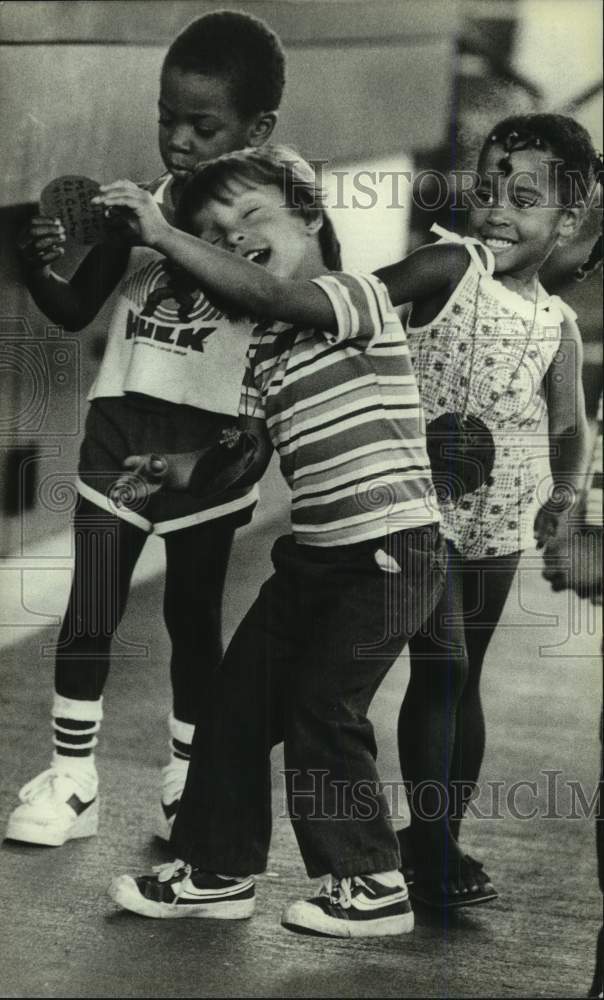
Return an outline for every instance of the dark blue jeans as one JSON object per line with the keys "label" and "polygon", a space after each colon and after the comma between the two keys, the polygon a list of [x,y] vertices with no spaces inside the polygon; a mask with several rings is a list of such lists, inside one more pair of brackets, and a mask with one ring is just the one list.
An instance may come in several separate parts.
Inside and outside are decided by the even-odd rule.
{"label": "dark blue jeans", "polygon": [[[272,553],[275,570],[238,629],[214,679],[213,697],[200,708],[187,782],[176,818],[171,843],[175,855],[207,871],[240,876],[264,871],[271,835],[271,748],[283,740],[289,814],[309,876],[318,877],[328,873],[341,877],[395,869],[400,863],[398,844],[390,823],[386,799],[379,789],[374,734],[366,713],[377,687],[410,638],[431,612],[444,586],[445,549],[436,526],[425,526],[356,545],[322,548],[298,545],[290,535],[277,540]],[[376,563],[375,552],[381,548],[395,559],[401,572],[386,572]]]}

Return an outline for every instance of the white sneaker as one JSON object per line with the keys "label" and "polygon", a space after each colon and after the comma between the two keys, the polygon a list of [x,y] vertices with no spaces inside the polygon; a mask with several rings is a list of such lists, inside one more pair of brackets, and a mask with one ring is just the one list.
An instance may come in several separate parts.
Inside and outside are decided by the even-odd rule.
{"label": "white sneaker", "polygon": [[162,769],[162,780],[161,795],[156,822],[156,836],[165,841],[169,841],[177,810],[184,788],[187,776],[189,761],[173,757],[169,764]]}
{"label": "white sneaker", "polygon": [[285,928],[296,932],[350,938],[396,935],[411,932],[414,926],[414,918],[407,889],[402,878],[399,886],[386,886],[371,876],[360,876],[338,879],[328,875],[317,896],[307,900],[294,902],[285,909],[281,922]]}
{"label": "white sneaker", "polygon": [[5,838],[24,842],[52,846],[60,846],[71,839],[95,836],[98,830],[99,805],[97,796],[98,780],[94,765],[84,768],[78,767],[68,770],[66,765],[54,765],[23,786],[19,793],[21,803],[10,815]]}

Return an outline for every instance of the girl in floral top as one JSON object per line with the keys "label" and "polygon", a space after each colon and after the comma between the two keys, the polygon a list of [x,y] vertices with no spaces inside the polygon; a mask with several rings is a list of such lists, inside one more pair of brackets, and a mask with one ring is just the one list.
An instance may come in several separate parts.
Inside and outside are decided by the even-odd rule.
{"label": "girl in floral top", "polygon": [[[380,272],[394,303],[412,302],[407,331],[430,436],[445,449],[436,465],[441,489],[443,528],[450,550],[448,586],[427,627],[411,643],[411,678],[399,718],[399,746],[403,776],[419,794],[411,796],[411,826],[399,834],[404,862],[415,870],[415,897],[430,905],[450,907],[486,902],[497,895],[481,864],[468,856],[458,842],[461,819],[475,791],[484,753],[485,729],[479,686],[484,656],[507,599],[522,550],[532,543],[533,530],[539,546],[564,530],[586,463],[586,425],[581,378],[581,342],[574,313],[555,296],[548,296],[539,281],[539,271],[555,247],[569,242],[577,231],[600,176],[600,164],[586,131],[571,119],[556,114],[508,118],[497,125],[482,146],[469,215],[471,236],[462,238],[434,226],[441,239]],[[459,440],[469,420],[477,434],[478,448],[465,454]],[[589,270],[601,255],[601,239],[584,268]],[[457,430],[457,437],[434,437],[437,427]]]}

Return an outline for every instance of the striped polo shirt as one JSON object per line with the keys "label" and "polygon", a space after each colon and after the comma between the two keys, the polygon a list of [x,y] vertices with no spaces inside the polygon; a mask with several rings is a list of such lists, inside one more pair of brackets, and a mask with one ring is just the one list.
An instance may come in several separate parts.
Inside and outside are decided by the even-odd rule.
{"label": "striped polo shirt", "polygon": [[292,492],[292,531],[298,543],[319,547],[351,544],[439,521],[425,442],[423,413],[404,331],[383,284],[375,276],[330,273],[314,280],[330,300],[337,322],[337,334],[298,328],[282,323],[256,326],[249,346],[240,409],[242,416],[263,418],[280,460],[281,470]]}

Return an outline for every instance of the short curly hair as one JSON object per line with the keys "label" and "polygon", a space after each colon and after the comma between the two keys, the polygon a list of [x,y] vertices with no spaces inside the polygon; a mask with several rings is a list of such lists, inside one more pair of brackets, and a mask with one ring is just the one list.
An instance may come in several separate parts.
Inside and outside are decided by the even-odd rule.
{"label": "short curly hair", "polygon": [[263,111],[275,111],[279,108],[285,83],[285,57],[279,37],[261,20],[249,14],[226,10],[205,14],[192,22],[172,41],[164,61],[164,69],[174,67],[185,71],[223,78],[229,81],[234,105],[241,116],[247,118]]}

